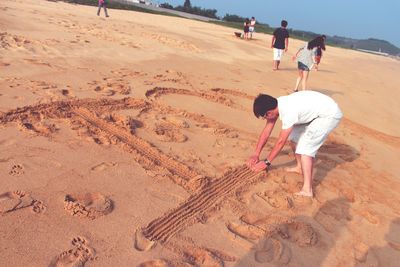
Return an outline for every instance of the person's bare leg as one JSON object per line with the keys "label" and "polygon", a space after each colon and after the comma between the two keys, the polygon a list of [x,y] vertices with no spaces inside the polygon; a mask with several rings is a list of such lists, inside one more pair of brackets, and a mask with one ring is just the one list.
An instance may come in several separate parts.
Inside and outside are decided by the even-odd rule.
{"label": "person's bare leg", "polygon": [[285,168],[285,171],[290,172],[299,173],[297,174],[302,174],[301,159],[301,155],[295,153],[297,144],[293,142],[289,142],[295,156],[296,162],[296,166],[292,167],[289,167]]}
{"label": "person's bare leg", "polygon": [[313,166],[314,158],[306,155],[301,155],[301,164],[303,173],[303,177],[304,181],[303,186],[300,192],[294,194],[300,196],[313,197],[312,183],[313,179]]}
{"label": "person's bare leg", "polygon": [[303,71],[302,87],[302,90],[306,90],[306,86],[308,77],[309,75],[309,71]]}
{"label": "person's bare leg", "polygon": [[298,76],[296,81],[296,85],[294,91],[295,92],[299,91],[298,90],[299,85],[303,78],[303,72],[302,70],[298,70]]}
{"label": "person's bare leg", "polygon": [[277,61],[275,60],[273,60],[273,70],[277,70]]}
{"label": "person's bare leg", "polygon": [[277,69],[278,70],[279,69],[280,61],[279,59],[277,62],[276,70]]}

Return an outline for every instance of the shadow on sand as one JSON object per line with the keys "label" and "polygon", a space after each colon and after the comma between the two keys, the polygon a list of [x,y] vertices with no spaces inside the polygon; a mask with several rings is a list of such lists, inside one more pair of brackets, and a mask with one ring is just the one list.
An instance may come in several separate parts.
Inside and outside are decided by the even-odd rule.
{"label": "shadow on sand", "polygon": [[273,228],[274,230],[264,237],[255,242],[251,249],[244,257],[239,260],[235,266],[240,267],[282,266],[322,266],[325,262],[333,247],[334,248],[341,233],[351,219],[349,212],[350,206],[349,202],[343,198],[336,198],[321,205],[313,217],[301,216],[294,217],[286,223],[274,225],[257,225],[257,227],[264,228]]}

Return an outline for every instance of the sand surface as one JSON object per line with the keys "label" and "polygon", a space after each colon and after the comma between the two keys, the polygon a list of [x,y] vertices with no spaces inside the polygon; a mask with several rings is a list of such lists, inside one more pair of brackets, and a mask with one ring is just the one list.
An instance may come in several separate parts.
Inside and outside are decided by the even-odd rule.
{"label": "sand surface", "polygon": [[[398,170],[400,155],[400,62],[392,59],[328,46],[318,71],[310,73],[309,88],[329,95],[339,103],[345,115],[340,125],[330,136],[316,158],[314,199],[295,198],[292,194],[300,189],[303,177],[282,170],[294,163],[290,148],[286,145],[268,173],[255,174],[243,165],[252,153],[265,122],[254,117],[251,106],[254,98],[260,91],[276,96],[291,94],[297,74],[296,65],[290,58],[303,43],[290,38],[289,50],[282,60],[280,71],[272,71],[271,35],[255,33],[255,40],[245,41],[234,36],[236,30],[191,20],[126,11],[109,10],[110,18],[95,16],[98,8],[46,1],[19,1],[3,0],[0,7],[0,266],[318,266],[397,266],[400,255],[400,181]],[[262,155],[269,153],[278,132],[276,128]]]}

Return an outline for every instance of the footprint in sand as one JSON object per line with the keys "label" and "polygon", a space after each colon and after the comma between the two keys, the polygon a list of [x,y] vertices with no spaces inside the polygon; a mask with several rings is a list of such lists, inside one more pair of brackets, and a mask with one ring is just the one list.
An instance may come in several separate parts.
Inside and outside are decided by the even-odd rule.
{"label": "footprint in sand", "polygon": [[155,125],[154,131],[157,135],[158,139],[159,139],[164,142],[176,142],[181,143],[187,141],[188,138],[177,129],[176,130],[176,126],[170,123],[160,123]]}
{"label": "footprint in sand", "polygon": [[380,223],[380,220],[377,214],[377,213],[370,209],[366,208],[358,211],[356,209],[356,213],[358,213],[360,215],[370,223],[375,225]]}
{"label": "footprint in sand", "polygon": [[61,89],[60,93],[64,96],[70,96],[71,94],[69,90],[67,89]]}
{"label": "footprint in sand", "polygon": [[71,267],[69,266],[78,267],[83,267],[88,260],[94,260],[95,252],[93,248],[89,246],[89,242],[85,238],[77,236],[78,237],[73,238],[71,242],[72,248],[63,252],[59,255],[54,258],[49,265],[49,267]]}
{"label": "footprint in sand", "polygon": [[355,266],[363,266],[376,267],[380,266],[378,258],[375,254],[373,250],[370,249],[366,244],[362,242],[358,242],[353,245],[353,256],[357,263]]}
{"label": "footprint in sand", "polygon": [[187,261],[188,261],[195,266],[210,266],[221,267],[225,266],[224,261],[223,259],[219,257],[218,252],[210,251],[206,249],[194,247],[191,247],[186,250],[182,251],[185,256]]}
{"label": "footprint in sand", "polygon": [[234,234],[239,236],[247,240],[257,240],[261,238],[265,233],[262,229],[257,227],[253,225],[245,224],[240,224],[236,223],[230,222],[227,225],[228,230]]}
{"label": "footprint in sand", "polygon": [[190,127],[188,123],[184,120],[176,117],[167,117],[169,118],[165,118],[165,121],[174,125],[179,128],[188,128]]}
{"label": "footprint in sand", "polygon": [[142,229],[137,229],[135,233],[134,247],[139,251],[147,251],[154,247],[156,244],[156,242],[151,240],[150,240],[143,235]]}
{"label": "footprint in sand", "polygon": [[118,165],[117,163],[111,162],[103,162],[97,165],[92,167],[91,170],[94,171],[102,171],[110,167],[113,167]]}
{"label": "footprint in sand", "polygon": [[269,263],[276,264],[280,266],[289,263],[291,259],[291,251],[289,247],[284,246],[284,244],[278,240],[274,238],[270,238],[266,240],[265,240],[260,248],[255,251],[255,260],[260,263]]}
{"label": "footprint in sand", "polygon": [[291,196],[286,193],[279,190],[277,191],[260,193],[257,193],[257,197],[258,196],[269,204],[271,207],[276,208],[288,210],[294,207],[294,202]]}
{"label": "footprint in sand", "polygon": [[167,261],[159,259],[155,260],[148,261],[140,264],[139,265],[138,267],[170,267],[171,265],[171,263]]}
{"label": "footprint in sand", "polygon": [[23,191],[19,191],[7,192],[0,195],[0,214],[3,214],[17,210],[29,207],[31,207],[33,212],[38,213],[42,213],[46,208],[42,201],[37,200],[31,197],[30,195]]}
{"label": "footprint in sand", "polygon": [[[185,261],[191,265],[182,265],[185,266],[206,266],[221,267],[226,266],[226,262],[234,262],[238,260],[237,258],[222,251],[205,247],[199,247],[184,241],[185,240],[181,240],[177,243],[172,242],[167,244],[168,249],[174,251],[179,254]],[[172,263],[171,266],[183,266],[179,263]]]}
{"label": "footprint in sand", "polygon": [[23,174],[24,174],[24,168],[22,164],[16,164],[12,166],[10,172],[9,170],[9,175],[15,176],[19,176]]}
{"label": "footprint in sand", "polygon": [[112,211],[113,207],[112,201],[110,199],[99,193],[85,193],[87,194],[75,195],[66,195],[64,202],[64,208],[67,212],[73,216],[83,217],[91,219],[95,219],[101,216],[107,215]]}
{"label": "footprint in sand", "polygon": [[318,241],[318,235],[314,228],[310,224],[303,222],[299,221],[295,221],[290,223],[281,225],[279,227],[279,233],[282,238],[287,239],[301,247],[306,247],[315,246]]}

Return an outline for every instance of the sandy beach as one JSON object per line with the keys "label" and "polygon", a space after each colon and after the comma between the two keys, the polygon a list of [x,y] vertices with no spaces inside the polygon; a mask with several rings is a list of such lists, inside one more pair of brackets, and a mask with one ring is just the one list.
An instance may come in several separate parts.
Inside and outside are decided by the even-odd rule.
{"label": "sandy beach", "polygon": [[[304,41],[291,39],[279,71],[272,71],[271,35],[255,33],[253,40],[247,41],[234,36],[235,29],[189,19],[110,9],[108,18],[96,15],[97,8],[43,0],[4,0],[0,5],[0,266],[135,266],[148,267],[171,266],[375,266],[396,267],[400,258],[400,179],[398,166],[400,157],[400,60],[328,46],[318,70],[310,73],[308,88],[331,96],[341,107],[345,117],[317,154],[314,175],[314,199],[293,197],[302,186],[302,175],[284,172],[284,168],[295,164],[292,150],[286,145],[269,172],[254,173],[244,165],[253,151],[265,121],[255,118],[252,108],[254,98],[261,92],[278,97],[292,92],[297,76],[297,64],[290,59]],[[265,157],[274,144],[280,127],[276,127],[263,153]]]}

